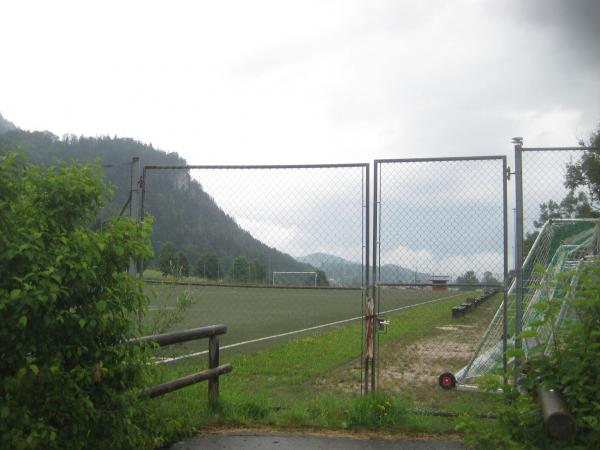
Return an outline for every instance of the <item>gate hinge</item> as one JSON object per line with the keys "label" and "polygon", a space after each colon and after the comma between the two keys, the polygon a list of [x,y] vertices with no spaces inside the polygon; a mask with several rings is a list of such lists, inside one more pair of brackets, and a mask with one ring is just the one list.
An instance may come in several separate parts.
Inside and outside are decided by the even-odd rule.
{"label": "gate hinge", "polygon": [[511,172],[510,167],[507,167],[506,170],[506,179],[509,180],[510,180],[511,176],[515,174],[515,172]]}

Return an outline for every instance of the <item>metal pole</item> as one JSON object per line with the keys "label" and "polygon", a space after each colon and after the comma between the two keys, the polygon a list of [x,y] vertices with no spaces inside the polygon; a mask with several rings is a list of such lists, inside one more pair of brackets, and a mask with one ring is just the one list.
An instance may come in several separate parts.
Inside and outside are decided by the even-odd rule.
{"label": "metal pole", "polygon": [[[504,281],[503,286],[503,358],[503,370],[504,374],[507,373],[507,357],[508,343],[507,339],[508,325],[508,298],[507,294],[508,286],[508,208],[508,197],[507,190],[508,178],[510,174],[507,164],[506,158],[503,158],[503,227],[504,231],[503,236],[503,245],[504,249],[503,254],[503,277]],[[508,381],[506,375],[504,377],[504,382],[506,385]]]}
{"label": "metal pole", "polygon": [[[367,164],[365,176],[365,263],[365,287],[362,301],[366,303],[368,301],[369,291],[371,288],[369,271],[371,262],[370,261],[369,247],[370,245],[370,213],[369,209],[370,201],[370,166]],[[365,385],[365,394],[368,393],[368,366],[365,370],[365,377],[364,381]],[[365,339],[365,342],[368,346],[368,339]],[[368,326],[364,328],[368,332]],[[366,311],[369,308],[362,308]],[[374,385],[370,387],[374,390]],[[368,349],[367,354],[368,356]]]}
{"label": "metal pole", "polygon": [[[130,187],[131,191],[130,212],[130,216],[133,220],[138,221],[141,219],[141,213],[140,209],[141,203],[141,193],[140,186],[141,166],[139,157],[132,157]],[[141,262],[130,260],[129,269],[129,275],[136,277],[141,273]]]}
{"label": "metal pole", "polygon": [[[376,316],[379,310],[378,290],[375,284],[379,281],[377,277],[378,257],[378,240],[380,239],[378,227],[378,216],[379,210],[378,206],[379,197],[378,180],[379,176],[378,172],[380,165],[377,161],[374,163],[373,182],[373,240],[372,259],[373,263],[371,284],[372,288],[373,310],[373,315]],[[377,359],[377,348],[378,348],[376,340],[379,339],[374,330],[372,357],[370,371],[371,369],[371,387],[372,391],[376,391]],[[371,319],[373,330],[375,323],[375,318]]]}
{"label": "metal pole", "polygon": [[[522,154],[523,138],[517,137],[512,140],[514,144],[515,158],[515,191],[516,203],[515,250],[515,257],[516,265],[515,269],[516,279],[516,297],[515,320],[515,349],[519,350],[522,349],[522,342],[519,337],[522,331],[523,295],[523,193],[522,170]],[[517,355],[515,358],[515,383],[519,380],[518,369],[521,363],[520,359]]]}

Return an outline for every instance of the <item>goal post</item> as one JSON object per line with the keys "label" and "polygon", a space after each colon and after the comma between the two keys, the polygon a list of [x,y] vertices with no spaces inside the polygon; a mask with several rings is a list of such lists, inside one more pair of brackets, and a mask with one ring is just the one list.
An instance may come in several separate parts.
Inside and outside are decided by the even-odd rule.
{"label": "goal post", "polygon": [[313,287],[317,287],[318,281],[318,273],[315,271],[272,271],[272,286],[307,286],[312,285]]}

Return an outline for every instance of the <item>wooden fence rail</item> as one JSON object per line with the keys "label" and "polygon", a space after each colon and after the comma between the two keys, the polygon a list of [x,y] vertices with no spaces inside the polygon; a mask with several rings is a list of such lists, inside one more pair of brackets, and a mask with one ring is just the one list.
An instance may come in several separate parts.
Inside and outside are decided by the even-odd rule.
{"label": "wooden fence rail", "polygon": [[206,338],[209,338],[209,369],[187,376],[147,389],[140,393],[140,397],[148,398],[152,398],[204,381],[208,380],[208,399],[211,404],[218,402],[219,390],[219,376],[231,372],[233,368],[230,364],[219,365],[219,336],[226,333],[227,327],[222,324],[156,335],[148,336],[130,340],[129,344],[156,344],[162,347],[174,344]]}

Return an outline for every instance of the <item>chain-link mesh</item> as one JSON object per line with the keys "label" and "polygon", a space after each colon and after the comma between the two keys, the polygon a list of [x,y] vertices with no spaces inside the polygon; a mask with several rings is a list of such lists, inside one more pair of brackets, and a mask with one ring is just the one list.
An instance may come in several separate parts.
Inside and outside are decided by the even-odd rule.
{"label": "chain-link mesh", "polygon": [[[183,320],[172,324],[171,328],[180,329],[220,323],[228,325],[228,333],[221,338],[221,349],[228,355],[245,353],[318,333],[349,333],[346,352],[356,360],[341,376],[349,381],[348,388],[360,390],[360,367],[363,303],[366,286],[368,165],[340,165],[342,166],[196,167],[187,169],[146,167],[144,179],[144,213],[154,219],[152,241],[156,256],[145,264],[144,276],[154,293],[149,323],[156,323],[157,332],[166,317],[181,315]],[[168,358],[203,353],[205,342],[169,348]],[[317,362],[307,360],[300,364],[311,365]]]}
{"label": "chain-link mesh", "polygon": [[[597,149],[581,148],[566,149],[521,149],[522,154],[523,216],[524,243],[522,272],[523,276],[523,287],[522,328],[526,329],[542,320],[540,309],[534,306],[540,303],[554,300],[563,301],[572,292],[577,280],[577,271],[581,261],[598,254],[598,238],[600,231],[598,224],[598,193],[594,183],[598,154]],[[550,338],[550,328],[559,325],[546,323],[543,328],[538,328],[538,339],[548,345]],[[565,317],[566,311],[561,310],[556,320],[561,320]],[[528,350],[526,341],[523,349]]]}
{"label": "chain-link mesh", "polygon": [[379,336],[379,387],[385,390],[415,393],[417,401],[431,400],[435,403],[439,390],[438,377],[444,372],[455,372],[467,364],[494,315],[501,305],[505,268],[505,158],[493,158],[379,161],[375,164],[377,201],[376,224],[377,230],[375,280],[379,314],[390,320],[387,330]]}
{"label": "chain-link mesh", "polygon": [[98,212],[97,218],[98,226],[103,227],[112,217],[121,216],[128,217],[132,215],[130,207],[131,203],[132,167],[133,162],[115,162],[108,164],[102,164],[101,169],[106,183],[111,193],[109,198]]}

